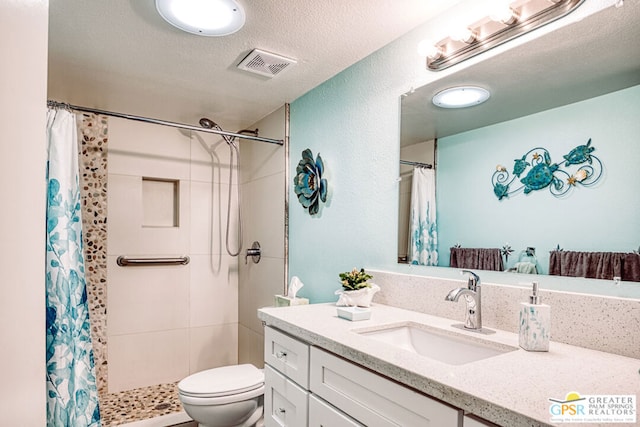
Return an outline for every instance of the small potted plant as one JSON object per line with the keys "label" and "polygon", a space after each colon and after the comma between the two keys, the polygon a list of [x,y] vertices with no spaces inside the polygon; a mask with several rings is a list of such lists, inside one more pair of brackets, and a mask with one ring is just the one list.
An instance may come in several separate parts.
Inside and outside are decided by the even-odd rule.
{"label": "small potted plant", "polygon": [[340,296],[336,304],[339,306],[352,306],[369,307],[374,294],[380,290],[378,285],[368,282],[373,276],[366,273],[363,268],[359,269],[355,268],[353,270],[338,274],[343,288],[334,293]]}

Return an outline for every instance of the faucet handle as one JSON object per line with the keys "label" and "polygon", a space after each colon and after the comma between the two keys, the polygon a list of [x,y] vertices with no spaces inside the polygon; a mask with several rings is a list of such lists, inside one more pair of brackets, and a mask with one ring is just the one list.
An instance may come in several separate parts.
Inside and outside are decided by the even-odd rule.
{"label": "faucet handle", "polygon": [[468,288],[473,290],[475,291],[477,286],[480,286],[480,278],[477,274],[470,270],[463,269],[461,272],[462,275],[467,274],[469,275]]}

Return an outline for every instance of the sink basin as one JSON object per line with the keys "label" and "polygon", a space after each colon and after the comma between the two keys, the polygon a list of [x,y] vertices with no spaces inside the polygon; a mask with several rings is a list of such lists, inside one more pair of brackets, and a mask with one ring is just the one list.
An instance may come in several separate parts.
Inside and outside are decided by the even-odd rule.
{"label": "sink basin", "polygon": [[452,365],[460,365],[492,357],[517,350],[518,348],[443,330],[412,322],[383,326],[373,330],[369,329],[353,332],[393,346],[397,348],[411,352]]}

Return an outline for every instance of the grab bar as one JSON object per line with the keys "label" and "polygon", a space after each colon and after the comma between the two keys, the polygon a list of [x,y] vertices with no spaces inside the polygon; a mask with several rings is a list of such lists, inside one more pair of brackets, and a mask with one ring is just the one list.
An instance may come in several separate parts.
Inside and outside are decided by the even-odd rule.
{"label": "grab bar", "polygon": [[117,259],[117,265],[122,267],[133,266],[140,266],[163,265],[186,265],[190,262],[190,258],[188,256],[169,258],[171,257],[163,258],[131,258],[124,256],[119,256]]}

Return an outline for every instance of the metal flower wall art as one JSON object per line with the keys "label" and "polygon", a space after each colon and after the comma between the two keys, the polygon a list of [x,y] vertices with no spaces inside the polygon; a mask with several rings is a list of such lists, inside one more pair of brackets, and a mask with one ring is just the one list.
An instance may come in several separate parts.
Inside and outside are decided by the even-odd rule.
{"label": "metal flower wall art", "polygon": [[586,144],[578,146],[562,157],[565,159],[559,163],[552,163],[550,154],[545,148],[539,147],[532,149],[520,158],[514,160],[513,170],[510,174],[506,167],[498,164],[492,178],[494,193],[499,200],[512,195],[524,189],[524,193],[527,194],[535,190],[541,190],[548,187],[551,194],[557,197],[563,196],[575,186],[589,186],[595,184],[602,175],[602,162],[591,153],[596,149],[591,146],[591,138]]}
{"label": "metal flower wall art", "polygon": [[294,189],[299,201],[306,210],[307,208],[310,215],[315,215],[319,212],[320,202],[326,202],[328,185],[326,179],[322,178],[324,171],[324,165],[319,153],[314,161],[311,149],[305,149],[302,153],[302,159],[298,164],[294,181],[295,186]]}

